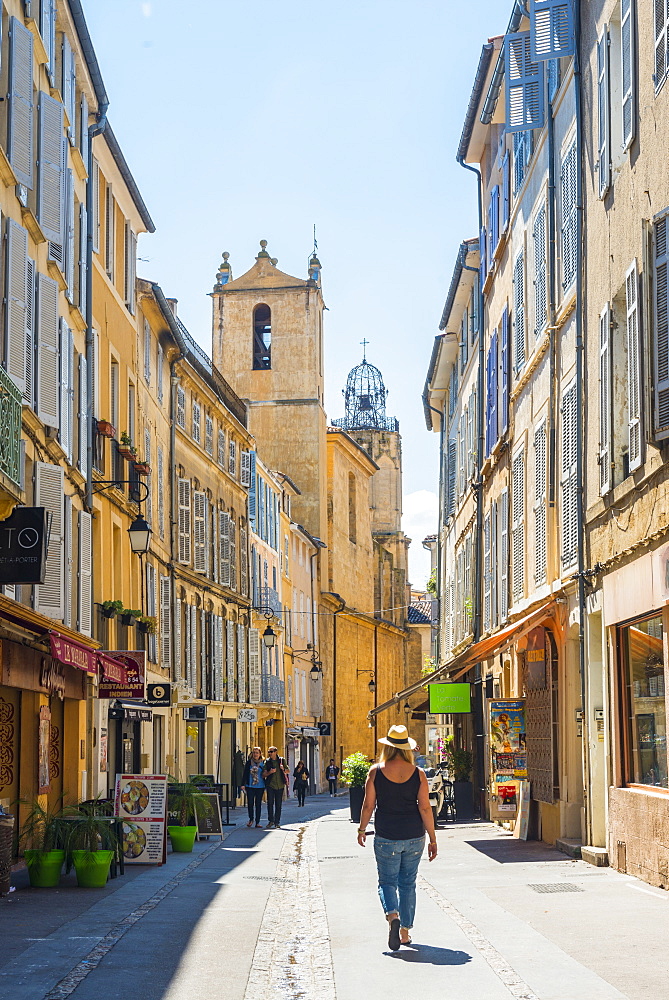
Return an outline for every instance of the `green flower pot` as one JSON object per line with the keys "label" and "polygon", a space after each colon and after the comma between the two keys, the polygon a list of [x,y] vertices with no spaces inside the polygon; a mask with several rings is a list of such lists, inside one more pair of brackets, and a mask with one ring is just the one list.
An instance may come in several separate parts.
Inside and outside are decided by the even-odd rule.
{"label": "green flower pot", "polygon": [[189,853],[192,852],[197,832],[197,826],[169,826],[167,828],[170,838],[173,852]]}
{"label": "green flower pot", "polygon": [[100,888],[105,886],[108,878],[110,866],[115,852],[108,850],[100,850],[92,852],[85,850],[73,850],[72,856],[77,878],[77,882],[80,887]]}
{"label": "green flower pot", "polygon": [[65,856],[64,850],[43,851],[28,849],[24,855],[29,874],[30,886],[43,888],[54,887],[58,885]]}

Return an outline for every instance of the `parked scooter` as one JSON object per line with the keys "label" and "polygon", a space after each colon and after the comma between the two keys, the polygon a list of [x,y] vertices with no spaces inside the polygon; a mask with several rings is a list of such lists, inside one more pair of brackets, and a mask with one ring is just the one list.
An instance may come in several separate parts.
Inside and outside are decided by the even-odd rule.
{"label": "parked scooter", "polygon": [[436,827],[438,818],[442,811],[444,804],[444,776],[440,768],[435,768],[430,761],[429,764],[425,769],[425,773],[428,783],[429,799],[433,814],[435,825]]}

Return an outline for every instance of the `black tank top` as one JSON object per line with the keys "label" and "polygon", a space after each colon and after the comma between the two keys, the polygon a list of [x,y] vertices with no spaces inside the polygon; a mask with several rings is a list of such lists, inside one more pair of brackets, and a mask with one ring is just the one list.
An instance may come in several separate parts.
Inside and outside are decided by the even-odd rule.
{"label": "black tank top", "polygon": [[374,779],[376,794],[375,833],[380,837],[391,840],[403,840],[416,839],[424,836],[425,830],[418,806],[417,800],[420,784],[420,774],[417,766],[409,779],[400,783],[392,781],[385,777],[381,768],[376,767]]}

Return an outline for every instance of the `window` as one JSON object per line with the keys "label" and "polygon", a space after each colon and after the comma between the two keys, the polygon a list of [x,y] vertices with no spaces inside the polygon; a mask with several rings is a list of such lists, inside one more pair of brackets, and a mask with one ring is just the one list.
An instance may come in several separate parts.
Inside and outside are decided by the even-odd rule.
{"label": "window", "polygon": [[537,587],[546,581],[547,561],[546,512],[546,425],[544,421],[537,429],[534,436],[535,468],[534,512],[535,524],[535,558],[534,579]]}
{"label": "window", "polygon": [[654,80],[656,91],[661,87],[669,70],[669,6],[662,0],[655,0],[654,7],[655,66]]}
{"label": "window", "polygon": [[577,216],[576,177],[577,173],[576,150],[576,140],[574,139],[567,149],[562,160],[561,168],[562,250],[562,290],[567,291],[575,280],[577,268]]}
{"label": "window", "polygon": [[356,482],[354,473],[349,473],[348,480],[348,521],[349,539],[352,543],[356,544]]}
{"label": "window", "polygon": [[524,589],[525,571],[524,566],[525,544],[524,534],[525,518],[525,480],[524,451],[519,451],[513,459],[512,472],[512,596],[514,601],[521,599],[524,595]]}
{"label": "window", "polygon": [[577,434],[577,385],[573,383],[563,393],[561,412],[561,425],[562,429],[561,448],[561,502],[562,524],[562,563],[563,569],[573,564],[577,559],[578,539],[577,472],[578,439]]}
{"label": "window", "polygon": [[262,304],[255,307],[253,314],[253,370],[271,369],[271,311],[268,305]]}
{"label": "window", "polygon": [[669,436],[669,300],[668,295],[669,281],[669,213],[665,212],[655,220],[653,230],[653,290],[654,328],[653,345],[654,349],[655,415],[655,427],[656,437],[663,438]]}
{"label": "window", "polygon": [[201,407],[198,401],[192,400],[192,437],[195,442],[200,443],[201,439]]}
{"label": "window", "polygon": [[514,195],[518,193],[526,174],[526,169],[530,161],[533,150],[533,131],[513,132],[513,187]]}
{"label": "window", "polygon": [[177,408],[176,421],[179,427],[185,429],[186,417],[185,408],[186,410],[185,399],[185,392],[182,386],[177,386]]}
{"label": "window", "polygon": [[231,437],[229,441],[228,464],[228,471],[230,476],[236,478],[237,469],[236,454],[236,443]]}
{"label": "window", "polygon": [[205,418],[205,450],[209,455],[213,455],[213,421],[210,415],[208,413]]}
{"label": "window", "polygon": [[628,387],[628,428],[629,470],[633,471],[642,465],[642,431],[641,404],[643,388],[641,380],[641,357],[640,328],[638,302],[638,285],[637,264],[635,260],[626,274],[627,352]]}
{"label": "window", "polygon": [[105,184],[105,246],[104,250],[105,262],[105,269],[109,278],[114,281],[115,227],[115,202],[110,184]]}
{"label": "window", "polygon": [[624,719],[626,734],[626,781],[663,788],[668,788],[666,725],[665,671],[662,616],[657,614],[619,629],[622,668]]}
{"label": "window", "polygon": [[524,285],[525,274],[524,263],[524,254],[522,250],[515,259],[513,274],[513,290],[514,312],[513,322],[514,338],[514,368],[517,376],[525,366],[525,328]]}

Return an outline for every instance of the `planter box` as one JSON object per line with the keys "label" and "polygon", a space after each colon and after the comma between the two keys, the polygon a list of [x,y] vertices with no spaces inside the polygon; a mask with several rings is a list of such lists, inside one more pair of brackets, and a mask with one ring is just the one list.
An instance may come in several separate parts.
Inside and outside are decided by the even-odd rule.
{"label": "planter box", "polygon": [[149,476],[151,473],[151,467],[146,463],[140,463],[134,462],[134,469],[136,474],[142,476]]}
{"label": "planter box", "polygon": [[474,816],[473,785],[472,781],[454,781],[453,786],[455,803],[456,817],[458,821],[472,820]]}
{"label": "planter box", "polygon": [[101,420],[103,421],[97,421],[97,432],[102,436],[110,438],[114,438],[116,435],[116,428],[108,421]]}
{"label": "planter box", "polygon": [[350,815],[352,822],[359,823],[364,799],[364,786],[351,786],[349,790]]}
{"label": "planter box", "polygon": [[122,625],[127,626],[132,626],[135,619],[133,615],[121,614],[119,619]]}
{"label": "planter box", "polygon": [[136,452],[130,448],[123,445],[118,445],[118,452],[121,457],[134,462],[136,458]]}

